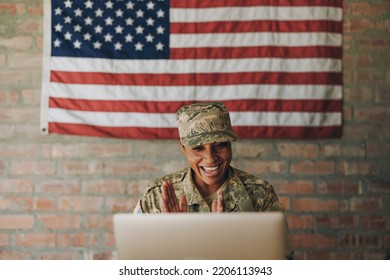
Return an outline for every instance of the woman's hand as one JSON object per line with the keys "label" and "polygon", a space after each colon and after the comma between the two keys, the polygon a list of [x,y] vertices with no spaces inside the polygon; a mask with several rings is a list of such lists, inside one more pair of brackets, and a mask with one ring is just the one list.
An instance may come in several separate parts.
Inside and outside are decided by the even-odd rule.
{"label": "woman's hand", "polygon": [[220,188],[217,192],[217,199],[212,202],[212,212],[219,213],[224,212],[224,207],[222,191]]}
{"label": "woman's hand", "polygon": [[180,200],[179,203],[173,187],[173,184],[169,181],[164,181],[162,187],[162,209],[163,213],[182,212],[188,212],[187,207],[187,201],[185,195],[180,196]]}

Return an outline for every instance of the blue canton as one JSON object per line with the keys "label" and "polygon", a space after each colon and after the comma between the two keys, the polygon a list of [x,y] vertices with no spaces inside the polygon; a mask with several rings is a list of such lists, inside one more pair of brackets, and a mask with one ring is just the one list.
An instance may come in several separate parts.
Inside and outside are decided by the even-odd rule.
{"label": "blue canton", "polygon": [[76,0],[56,1],[52,0],[52,55],[56,56],[124,59],[169,59],[169,0],[112,0],[108,1],[98,0]]}

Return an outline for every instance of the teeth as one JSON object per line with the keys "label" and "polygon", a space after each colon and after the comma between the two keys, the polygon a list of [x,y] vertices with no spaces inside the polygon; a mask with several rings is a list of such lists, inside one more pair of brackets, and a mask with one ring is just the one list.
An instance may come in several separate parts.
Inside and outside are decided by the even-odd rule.
{"label": "teeth", "polygon": [[214,166],[216,167],[202,167],[207,171],[213,171],[217,170],[219,166]]}

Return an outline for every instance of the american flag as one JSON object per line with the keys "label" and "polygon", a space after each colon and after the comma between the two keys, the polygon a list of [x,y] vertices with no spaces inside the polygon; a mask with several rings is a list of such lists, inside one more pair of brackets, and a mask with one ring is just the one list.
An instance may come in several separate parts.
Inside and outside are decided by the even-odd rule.
{"label": "american flag", "polygon": [[64,1],[45,1],[44,24],[44,59],[42,93],[41,128],[43,132],[95,136],[145,139],[178,138],[175,113],[181,106],[195,102],[219,101],[224,103],[230,111],[233,127],[240,138],[332,138],[341,136],[342,114],[342,0],[119,0],[113,1],[68,0]]}

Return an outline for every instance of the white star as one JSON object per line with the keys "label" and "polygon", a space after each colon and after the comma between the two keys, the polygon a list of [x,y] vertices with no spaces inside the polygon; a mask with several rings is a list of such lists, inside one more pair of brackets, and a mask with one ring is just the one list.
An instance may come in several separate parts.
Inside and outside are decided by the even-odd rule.
{"label": "white star", "polygon": [[147,42],[153,42],[154,37],[150,34],[149,34],[145,37]]}
{"label": "white star", "polygon": [[134,8],[134,4],[130,1],[131,2],[128,2],[126,6],[127,6],[127,9],[133,9]]}
{"label": "white star", "polygon": [[88,17],[83,21],[85,21],[85,25],[92,25],[93,19],[89,17]]}
{"label": "white star", "polygon": [[117,17],[122,17],[123,15],[123,11],[119,9],[120,10],[118,10],[115,12]]}
{"label": "white star", "polygon": [[98,41],[97,40],[94,44],[93,42],[94,49],[100,49],[102,44]]}
{"label": "white star", "polygon": [[83,44],[79,41],[77,40],[73,43],[74,47],[74,48],[79,49],[81,48],[81,44]]}
{"label": "white star", "polygon": [[86,2],[85,3],[86,8],[92,9],[93,5],[93,4],[94,3],[89,0]]}
{"label": "white star", "polygon": [[60,47],[60,46],[62,42],[60,40],[56,39],[53,43],[54,43],[54,47]]}
{"label": "white star", "polygon": [[161,26],[159,26],[156,30],[158,34],[163,34],[165,29]]}
{"label": "white star", "polygon": [[113,3],[110,1],[109,1],[105,3],[107,9],[112,9],[113,7]]}
{"label": "white star", "polygon": [[132,18],[128,18],[127,20],[126,18],[126,25],[133,25],[134,20]]}
{"label": "white star", "polygon": [[71,8],[73,3],[71,3],[73,2],[68,0],[64,2],[65,7],[67,8]]}
{"label": "white star", "polygon": [[115,50],[121,50],[123,45],[121,43],[117,42],[114,46],[115,46]]}
{"label": "white star", "polygon": [[156,50],[161,51],[163,50],[164,46],[160,41],[157,45],[156,43]]}
{"label": "white star", "polygon": [[76,32],[80,32],[81,30],[81,26],[80,25],[76,25],[75,27],[74,25],[74,31]]}
{"label": "white star", "polygon": [[141,26],[137,26],[135,29],[137,34],[142,34],[144,30],[145,29]]}
{"label": "white star", "polygon": [[152,10],[154,9],[155,5],[154,3],[150,1],[151,2],[148,2],[146,6],[147,6],[147,9]]}
{"label": "white star", "polygon": [[62,13],[62,9],[60,9],[59,7],[55,9],[55,15],[61,15]]}
{"label": "white star", "polygon": [[133,38],[133,36],[129,34],[126,36],[125,37],[126,42],[132,42]]}
{"label": "white star", "polygon": [[70,24],[72,21],[72,19],[68,16],[64,18],[64,22]]}
{"label": "white star", "polygon": [[107,34],[104,36],[105,42],[111,42],[113,37],[112,35],[108,34]]}
{"label": "white star", "polygon": [[92,37],[91,34],[87,33],[85,35],[84,33],[84,37],[83,35],[85,41],[90,41]]}
{"label": "white star", "polygon": [[138,10],[136,13],[136,16],[139,18],[144,16],[144,12],[142,10]]}
{"label": "white star", "polygon": [[58,25],[57,23],[54,27],[56,32],[61,32],[63,27],[62,25],[58,23]]}
{"label": "white star", "polygon": [[64,34],[65,39],[67,40],[71,40],[72,36],[72,34],[68,32],[65,33],[67,34]]}
{"label": "white star", "polygon": [[76,17],[81,17],[82,15],[82,10],[79,8],[74,11]]}
{"label": "white star", "polygon": [[94,28],[95,29],[95,33],[102,33],[103,28],[99,25]]}
{"label": "white star", "polygon": [[106,25],[110,25],[111,26],[113,22],[113,19],[109,17],[105,20]]}
{"label": "white star", "polygon": [[157,13],[157,17],[159,18],[163,18],[165,14],[165,12],[164,11],[160,9]]}
{"label": "white star", "polygon": [[146,21],[146,22],[148,26],[152,26],[154,23],[154,19],[150,18],[149,17]]}
{"label": "white star", "polygon": [[118,34],[122,34],[123,30],[123,27],[119,26],[118,25],[115,29],[116,33]]}
{"label": "white star", "polygon": [[135,46],[136,51],[142,51],[143,47],[143,43],[142,45],[139,41]]}
{"label": "white star", "polygon": [[103,13],[103,12],[99,7],[99,9],[95,11],[96,18],[97,17],[102,17]]}

